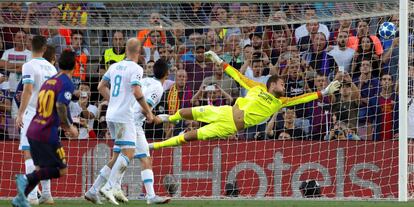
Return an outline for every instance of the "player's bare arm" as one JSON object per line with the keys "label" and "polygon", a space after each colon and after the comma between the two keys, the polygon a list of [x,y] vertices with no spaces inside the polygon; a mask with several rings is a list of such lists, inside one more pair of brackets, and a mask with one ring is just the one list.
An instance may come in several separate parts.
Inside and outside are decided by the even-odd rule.
{"label": "player's bare arm", "polygon": [[152,123],[154,119],[154,117],[152,113],[151,109],[147,103],[145,99],[144,94],[143,94],[140,86],[136,85],[137,86],[133,86],[133,92],[135,97],[137,101],[143,109],[142,112],[146,117],[146,119],[148,123]]}
{"label": "player's bare arm", "polygon": [[104,100],[109,101],[110,97],[110,91],[108,81],[104,80],[101,80],[98,86],[98,90],[100,94],[104,97]]}
{"label": "player's bare arm", "polygon": [[58,103],[56,104],[56,108],[60,121],[61,125],[63,129],[71,138],[75,138],[79,136],[77,128],[70,123],[67,111],[67,106],[64,104]]}

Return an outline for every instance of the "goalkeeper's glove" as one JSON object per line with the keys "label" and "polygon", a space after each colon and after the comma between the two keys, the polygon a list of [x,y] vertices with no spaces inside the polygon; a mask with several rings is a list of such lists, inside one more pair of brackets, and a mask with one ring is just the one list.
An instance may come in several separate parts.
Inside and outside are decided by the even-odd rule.
{"label": "goalkeeper's glove", "polygon": [[204,53],[205,57],[210,59],[210,61],[211,59],[213,63],[216,63],[221,64],[223,61],[216,53],[210,50],[210,51]]}
{"label": "goalkeeper's glove", "polygon": [[321,94],[324,96],[331,95],[340,89],[341,85],[341,84],[338,80],[334,80],[336,81],[331,82],[326,88],[321,91]]}

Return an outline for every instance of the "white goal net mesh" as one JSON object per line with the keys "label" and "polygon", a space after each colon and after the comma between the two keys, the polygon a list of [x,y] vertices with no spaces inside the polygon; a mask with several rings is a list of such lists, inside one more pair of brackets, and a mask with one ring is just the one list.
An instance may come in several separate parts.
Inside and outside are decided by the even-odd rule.
{"label": "white goal net mesh", "polygon": [[[14,123],[17,111],[15,95],[20,93],[16,88],[21,78],[21,65],[31,59],[30,42],[34,35],[44,35],[56,51],[56,59],[67,47],[78,54],[73,81],[79,91],[70,105],[71,114],[80,130],[79,140],[61,139],[68,158],[69,174],[52,182],[52,194],[57,197],[82,197],[111,156],[113,143],[108,132],[105,117],[107,105],[97,91],[97,86],[102,76],[110,65],[124,59],[126,39],[136,36],[143,44],[138,64],[142,66],[146,77],[154,76],[152,70],[155,61],[162,58],[169,63],[170,75],[164,86],[165,91],[160,103],[154,110],[155,114],[173,114],[180,108],[207,105],[233,105],[237,98],[245,96],[246,90],[224,73],[222,69],[204,58],[204,51],[212,50],[248,78],[264,84],[271,75],[277,74],[285,80],[285,96],[290,97],[321,90],[334,80],[339,80],[342,84],[340,91],[334,95],[310,102],[283,109],[265,122],[241,131],[229,138],[217,140],[193,142],[180,147],[152,151],[156,192],[161,195],[168,195],[163,179],[171,174],[179,185],[173,193],[176,197],[302,197],[301,184],[307,180],[316,180],[320,187],[320,196],[335,198],[398,198],[398,121],[408,121],[398,119],[398,80],[399,38],[409,38],[409,77],[408,136],[414,139],[414,104],[412,100],[414,88],[414,57],[413,20],[411,16],[409,37],[398,37],[398,1],[303,2],[280,1],[273,3],[219,3],[211,2],[199,3],[95,2],[79,1],[65,4],[47,2],[19,3],[0,3],[0,197],[15,196],[14,174],[25,173],[24,157],[18,149],[20,134]],[[159,141],[206,125],[195,121],[183,121],[177,124],[161,125],[145,124],[145,132],[148,142]],[[128,169],[122,184],[123,189],[130,199],[143,198],[144,190],[140,174],[140,162],[136,159]],[[409,193],[414,197],[414,142],[409,139]],[[92,112],[93,118],[85,118],[84,111]],[[381,25],[390,23],[390,27],[381,29]],[[307,194],[319,195],[308,190]]]}

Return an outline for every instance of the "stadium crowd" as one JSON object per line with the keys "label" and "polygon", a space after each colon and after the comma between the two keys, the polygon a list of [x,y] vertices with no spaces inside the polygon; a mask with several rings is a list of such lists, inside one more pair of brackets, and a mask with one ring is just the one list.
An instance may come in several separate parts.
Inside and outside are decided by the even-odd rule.
{"label": "stadium crowd", "polygon": [[[97,83],[110,65],[125,58],[125,40],[130,37],[136,37],[143,43],[139,63],[144,69],[144,76],[151,77],[155,60],[165,59],[170,67],[170,78],[164,85],[165,91],[161,102],[155,109],[155,114],[173,114],[180,108],[205,105],[231,105],[237,98],[246,94],[235,81],[222,72],[222,68],[205,59],[204,52],[211,50],[219,54],[222,59],[237,69],[248,78],[265,84],[270,75],[277,74],[285,78],[286,86],[285,96],[291,97],[322,89],[334,80],[341,80],[342,86],[339,93],[330,97],[285,109],[266,122],[238,133],[234,138],[252,140],[274,139],[279,140],[381,140],[398,139],[398,53],[399,39],[398,34],[386,40],[378,35],[378,26],[387,20],[398,26],[398,15],[357,19],[349,12],[355,9],[351,3],[342,6],[338,3],[286,4],[275,3],[271,4],[217,4],[205,3],[177,4],[177,9],[185,11],[167,15],[161,12],[151,11],[146,19],[138,19],[149,28],[136,31],[106,30],[94,31],[87,29],[89,24],[99,18],[103,25],[110,25],[111,17],[109,4],[87,3],[56,4],[52,3],[0,3],[0,30],[0,139],[17,139],[19,133],[14,124],[17,108],[15,102],[16,88],[21,78],[21,65],[31,59],[30,40],[33,35],[40,34],[48,37],[48,44],[54,47],[57,58],[67,47],[78,54],[73,81],[77,87],[70,109],[72,117],[81,129],[79,139],[109,139],[105,120],[106,102],[101,100],[97,91]],[[203,125],[193,121],[185,121],[177,124],[163,125],[145,124],[147,139],[164,139]],[[410,95],[409,107],[409,136],[414,138],[414,105]],[[340,21],[318,22],[320,16],[340,17]],[[267,26],[255,26],[253,19],[260,17]],[[409,79],[414,80],[414,65],[409,66]],[[304,24],[288,24],[295,20],[303,20]],[[51,27],[30,27],[39,23]],[[244,25],[241,27],[220,27],[223,25]],[[375,8],[381,11],[381,3]]]}

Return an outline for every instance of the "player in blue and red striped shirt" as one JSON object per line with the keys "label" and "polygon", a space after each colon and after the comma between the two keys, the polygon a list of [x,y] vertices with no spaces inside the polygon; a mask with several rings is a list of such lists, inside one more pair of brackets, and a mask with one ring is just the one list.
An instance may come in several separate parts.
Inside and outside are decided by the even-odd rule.
{"label": "player in blue and red striped shirt", "polygon": [[40,89],[38,99],[36,113],[32,120],[28,129],[27,134],[30,146],[30,150],[34,164],[39,169],[29,174],[16,176],[16,181],[18,194],[12,201],[12,206],[30,206],[26,197],[40,181],[63,176],[67,173],[67,169],[65,153],[60,143],[59,126],[65,131],[66,136],[73,138],[79,137],[77,128],[73,126],[68,106],[71,100],[74,87],[71,78],[75,64],[75,53],[70,51],[64,51],[61,55],[59,62],[60,72],[45,82]]}

